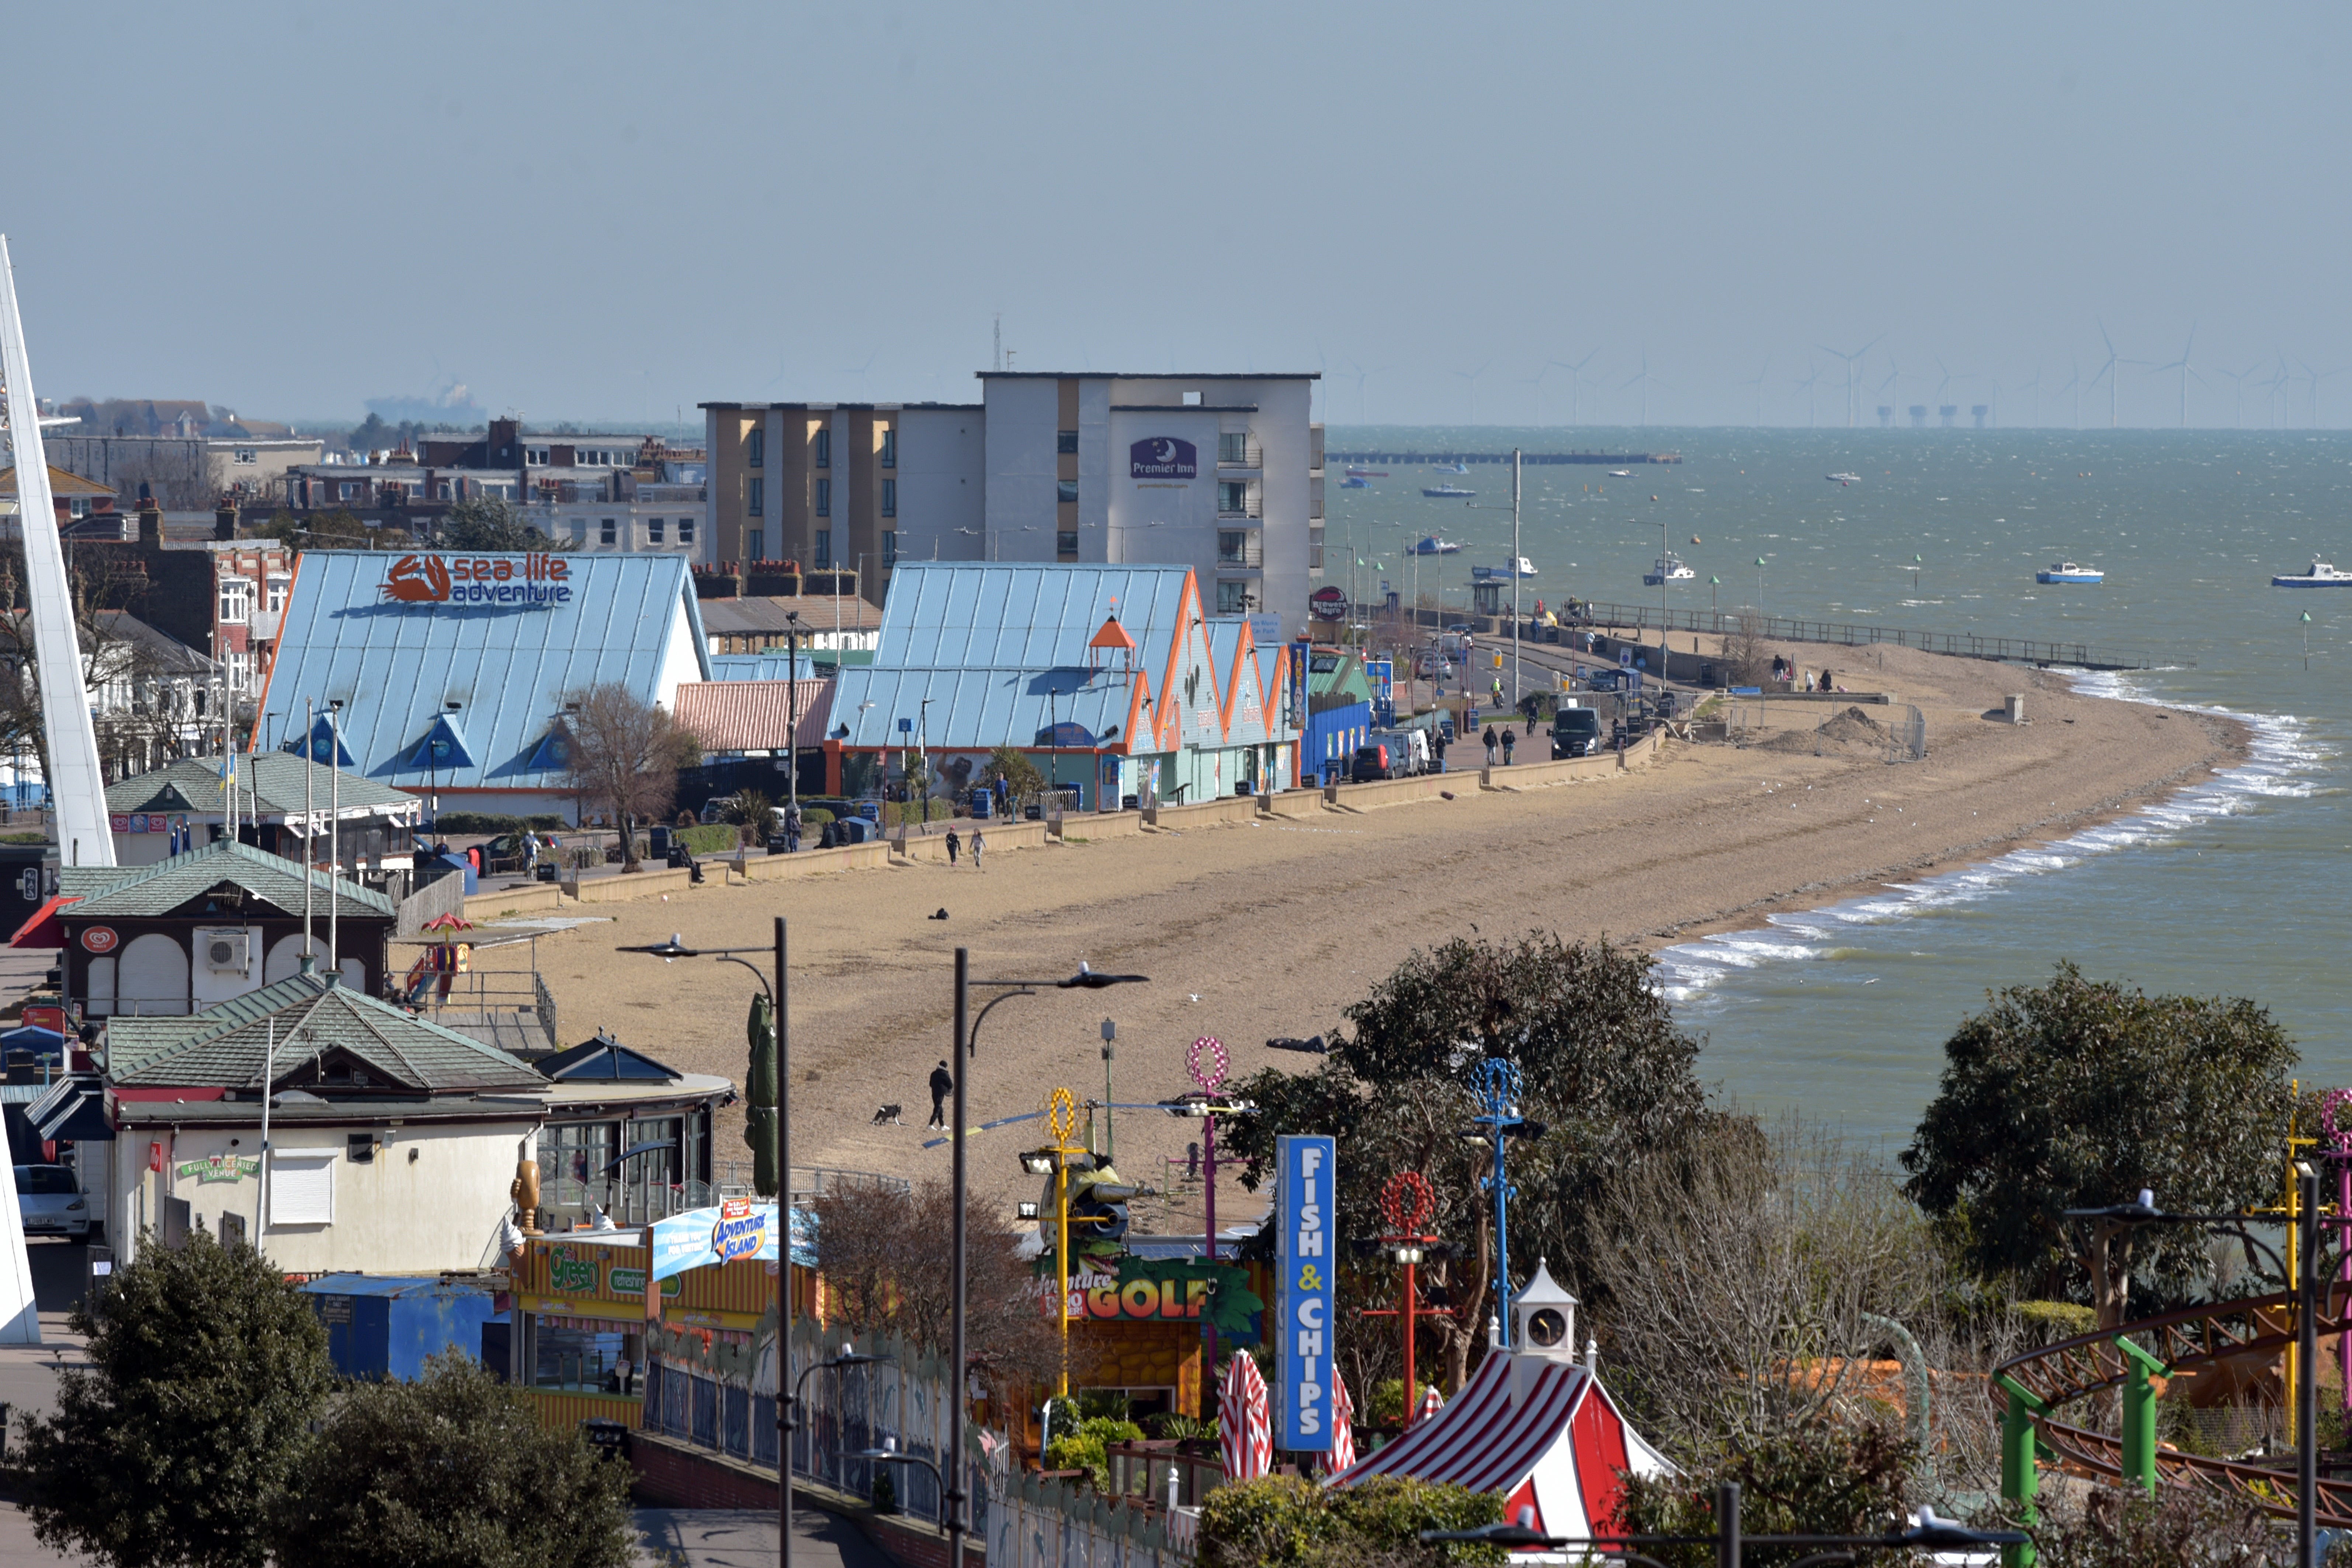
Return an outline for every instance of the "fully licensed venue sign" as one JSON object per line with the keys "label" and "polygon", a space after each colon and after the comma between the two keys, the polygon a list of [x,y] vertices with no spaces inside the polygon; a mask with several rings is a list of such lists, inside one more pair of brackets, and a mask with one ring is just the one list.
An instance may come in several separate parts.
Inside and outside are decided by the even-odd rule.
{"label": "fully licensed venue sign", "polygon": [[1276,1447],[1295,1451],[1328,1452],[1332,1444],[1331,1423],[1333,1272],[1336,1263],[1332,1187],[1336,1170],[1336,1141],[1328,1135],[1283,1135],[1277,1139],[1278,1325],[1276,1331]]}

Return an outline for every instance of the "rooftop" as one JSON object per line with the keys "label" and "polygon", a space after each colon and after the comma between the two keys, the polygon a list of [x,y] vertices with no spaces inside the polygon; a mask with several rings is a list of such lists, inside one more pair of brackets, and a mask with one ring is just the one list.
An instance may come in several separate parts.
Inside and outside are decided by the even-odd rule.
{"label": "rooftop", "polygon": [[[272,751],[240,756],[236,762],[241,817],[254,815],[256,795],[261,818],[299,817],[304,813],[306,774],[310,795],[310,811],[323,817],[333,797],[342,817],[385,816],[413,820],[420,807],[415,797],[349,771],[334,769],[295,753]],[[224,795],[219,758],[182,758],[152,771],[120,780],[107,787],[107,805],[110,814],[162,809],[220,815]],[[191,803],[185,807],[155,805],[155,800],[167,784]]]}
{"label": "rooftop", "polygon": [[[60,867],[58,893],[78,900],[58,911],[63,920],[165,918],[226,887],[261,901],[289,916],[305,907],[302,867],[247,845],[223,839],[145,867]],[[326,919],[331,893],[341,900],[335,910],[345,919],[393,920],[395,911],[390,899],[345,879],[337,884],[323,874],[313,874],[311,887],[316,916]]]}
{"label": "rooftop", "polygon": [[781,752],[795,744],[793,718],[797,717],[797,745],[811,749],[822,748],[831,707],[829,680],[732,679],[679,685],[674,712],[678,725],[697,736],[708,752]]}

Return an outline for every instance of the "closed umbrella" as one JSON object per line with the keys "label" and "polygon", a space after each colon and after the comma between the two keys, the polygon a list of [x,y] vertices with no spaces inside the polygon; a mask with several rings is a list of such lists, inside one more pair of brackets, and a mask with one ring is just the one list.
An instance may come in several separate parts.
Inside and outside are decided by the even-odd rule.
{"label": "closed umbrella", "polygon": [[1437,1413],[1444,1405],[1444,1402],[1442,1394],[1434,1385],[1424,1385],[1424,1391],[1420,1411],[1420,1419],[1424,1420]]}
{"label": "closed umbrella", "polygon": [[1232,1358],[1220,1390],[1221,1454],[1224,1477],[1228,1481],[1249,1479],[1266,1475],[1270,1471],[1272,1452],[1269,1401],[1266,1387],[1252,1356],[1237,1352]]}
{"label": "closed umbrella", "polygon": [[1335,1477],[1353,1467],[1357,1458],[1352,1429],[1354,1408],[1351,1397],[1335,1363],[1332,1379],[1332,1444],[1326,1461],[1326,1473]]}
{"label": "closed umbrella", "polygon": [[753,996],[747,1025],[750,1056],[746,1087],[746,1122],[743,1138],[753,1152],[754,1191],[761,1197],[775,1197],[780,1186],[776,1158],[777,1108],[779,1103],[778,1044],[774,1013],[765,994]]}

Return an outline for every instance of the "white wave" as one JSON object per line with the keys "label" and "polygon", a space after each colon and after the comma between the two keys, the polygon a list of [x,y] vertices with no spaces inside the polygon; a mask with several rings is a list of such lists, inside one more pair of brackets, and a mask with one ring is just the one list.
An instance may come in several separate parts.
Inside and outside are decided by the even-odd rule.
{"label": "white wave", "polygon": [[2062,870],[2096,855],[2156,844],[2268,799],[2308,798],[2319,786],[2312,777],[2335,754],[2335,748],[2310,736],[2306,721],[2295,716],[2259,714],[2159,700],[2122,672],[2069,672],[2079,694],[2231,718],[2251,728],[2248,755],[2238,766],[2112,821],[2088,826],[2061,840],[2015,849],[1986,861],[1816,909],[1767,917],[1766,928],[1707,936],[1656,953],[1662,994],[1675,1004],[1697,1000],[1727,974],[1773,963],[1863,956],[1858,950],[1824,946],[1842,926],[1879,925],[1994,897],[2027,878]]}

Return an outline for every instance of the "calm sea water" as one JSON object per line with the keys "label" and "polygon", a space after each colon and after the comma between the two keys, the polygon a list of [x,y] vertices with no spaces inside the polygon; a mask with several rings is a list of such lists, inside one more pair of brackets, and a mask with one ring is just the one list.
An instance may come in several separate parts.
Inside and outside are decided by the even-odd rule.
{"label": "calm sea water", "polygon": [[[1944,1038],[1990,988],[2040,982],[2062,955],[2091,973],[2162,989],[2254,996],[2298,1038],[2310,1082],[2352,1084],[2352,998],[2343,958],[2352,947],[2352,821],[2346,797],[2352,712],[2352,590],[2279,590],[2268,578],[2328,558],[2352,570],[2352,434],[2324,432],[1334,429],[1330,448],[1680,450],[1681,466],[1635,466],[1624,480],[1580,465],[1526,469],[1522,538],[1542,597],[1655,603],[1639,581],[1665,537],[1699,574],[1670,601],[1683,606],[1759,603],[1769,612],[1923,629],[2067,639],[2149,653],[2158,668],[2079,679],[2105,695],[2227,710],[2252,721],[2259,738],[2248,766],[2135,816],[2045,847],[1665,952],[1664,974],[1681,1016],[1709,1039],[1703,1070],[1759,1110],[1794,1105],[1863,1136],[1905,1142],[1936,1085]],[[1422,563],[1421,592],[1466,603],[1470,564],[1502,562],[1510,542],[1509,468],[1476,466],[1447,481],[1400,468],[1369,490],[1339,490],[1337,463],[1327,493],[1330,563],[1343,565],[1352,526],[1360,592],[1414,589],[1402,543],[1433,531],[1464,542],[1462,554]],[[2034,570],[2063,556],[2106,570],[2101,587],[2036,586]],[[1476,489],[1475,508],[1419,495],[1438,481]]]}

